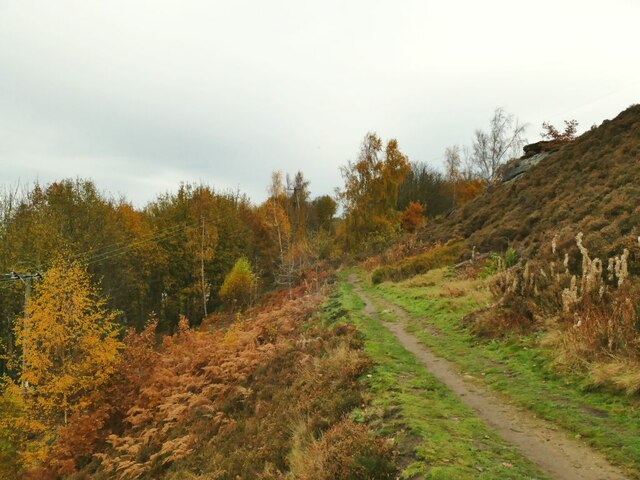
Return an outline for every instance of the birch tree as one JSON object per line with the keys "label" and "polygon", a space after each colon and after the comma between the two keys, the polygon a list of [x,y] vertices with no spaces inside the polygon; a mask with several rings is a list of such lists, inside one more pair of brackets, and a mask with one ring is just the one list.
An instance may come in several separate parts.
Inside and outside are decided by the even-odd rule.
{"label": "birch tree", "polygon": [[479,129],[475,131],[470,152],[470,161],[479,177],[489,183],[493,183],[497,180],[500,167],[510,159],[519,156],[525,141],[523,136],[525,127],[515,116],[506,112],[500,107],[495,109],[494,113],[490,121],[489,130],[485,131]]}

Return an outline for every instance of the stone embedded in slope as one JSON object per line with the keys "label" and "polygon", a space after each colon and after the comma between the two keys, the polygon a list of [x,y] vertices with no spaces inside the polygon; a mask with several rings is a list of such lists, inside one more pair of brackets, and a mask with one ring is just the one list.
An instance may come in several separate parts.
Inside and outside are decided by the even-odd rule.
{"label": "stone embedded in slope", "polygon": [[524,154],[523,158],[531,157],[538,154],[543,153],[552,153],[558,150],[562,146],[568,142],[560,140],[549,140],[547,141],[541,141],[527,145],[523,147]]}
{"label": "stone embedded in slope", "polygon": [[501,179],[502,183],[506,183],[512,180],[526,172],[548,156],[552,152],[541,152],[528,157],[524,156],[518,159],[515,159],[507,163],[503,168],[501,174]]}

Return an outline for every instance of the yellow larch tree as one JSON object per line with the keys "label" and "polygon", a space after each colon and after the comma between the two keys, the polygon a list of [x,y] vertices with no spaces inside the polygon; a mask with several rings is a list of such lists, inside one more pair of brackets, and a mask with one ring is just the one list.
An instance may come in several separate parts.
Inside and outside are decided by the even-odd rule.
{"label": "yellow larch tree", "polygon": [[91,403],[91,395],[108,380],[114,370],[122,344],[117,338],[116,313],[105,308],[105,301],[91,281],[85,266],[79,263],[60,260],[47,271],[42,281],[34,288],[34,295],[26,307],[24,316],[16,326],[16,344],[22,348],[23,364],[20,381],[25,390],[26,408],[44,424],[52,427],[66,423],[71,414],[84,411]]}

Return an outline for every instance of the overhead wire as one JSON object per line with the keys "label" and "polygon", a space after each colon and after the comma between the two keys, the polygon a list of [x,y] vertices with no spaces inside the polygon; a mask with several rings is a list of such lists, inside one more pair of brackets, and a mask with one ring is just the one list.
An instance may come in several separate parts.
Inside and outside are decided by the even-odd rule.
{"label": "overhead wire", "polygon": [[130,243],[130,244],[114,250],[110,252],[106,252],[102,254],[89,258],[86,265],[90,265],[125,254],[132,248],[138,245],[141,245],[153,241],[158,242],[175,237],[182,233],[182,231],[190,226],[189,223],[181,226],[178,230],[171,233]]}
{"label": "overhead wire", "polygon": [[[620,92],[640,84],[640,78],[622,87],[616,89],[596,98],[573,107],[560,113],[537,119],[531,122],[526,122],[526,126],[538,124],[546,119],[553,119],[576,111],[588,106],[592,105]],[[440,161],[444,160],[444,156],[441,155],[426,162],[428,164],[439,160]]]}
{"label": "overhead wire", "polygon": [[[96,249],[89,250],[75,254],[70,256],[69,259],[77,259],[89,254],[92,256],[96,256],[105,253],[111,249],[116,249],[131,244],[130,238],[129,240],[121,240],[101,247]],[[141,240],[150,239],[158,235],[159,232],[152,232],[142,236]],[[170,227],[164,230],[165,232],[181,228],[183,225],[175,225],[177,226]]]}
{"label": "overhead wire", "polygon": [[[122,255],[127,253],[134,247],[145,244],[149,242],[159,242],[173,238],[179,235],[187,228],[197,225],[196,221],[184,223],[155,232],[144,237],[128,243],[122,241],[113,243],[95,250],[87,251],[75,254],[69,257],[72,260],[81,258],[86,255],[90,255],[86,257],[86,264],[91,265]],[[0,283],[15,281],[15,278],[0,278]]]}
{"label": "overhead wire", "polygon": [[187,228],[198,224],[194,221],[192,222],[188,222],[172,227],[163,230],[155,233],[151,236],[139,240],[135,240],[127,244],[99,254],[90,256],[86,259],[88,264],[94,263],[117,255],[123,253],[136,246],[144,244],[153,241],[160,241],[175,237]]}
{"label": "overhead wire", "polygon": [[[196,225],[195,221],[182,224],[167,228],[128,243],[120,242],[115,242],[109,246],[103,247],[99,249],[91,251],[87,251],[75,254],[69,257],[72,260],[81,258],[86,255],[97,252],[97,254],[87,256],[85,260],[87,265],[91,265],[122,255],[127,253],[134,247],[151,242],[160,242],[178,236],[184,230],[189,227]],[[0,283],[14,281],[14,278],[0,278]],[[117,247],[110,250],[104,250],[110,247]]]}
{"label": "overhead wire", "polygon": [[602,100],[634,86],[640,84],[640,79],[637,80],[622,87],[616,89],[606,94],[571,108],[560,113],[559,113],[546,117],[551,119],[559,117],[576,111],[599,102]]}

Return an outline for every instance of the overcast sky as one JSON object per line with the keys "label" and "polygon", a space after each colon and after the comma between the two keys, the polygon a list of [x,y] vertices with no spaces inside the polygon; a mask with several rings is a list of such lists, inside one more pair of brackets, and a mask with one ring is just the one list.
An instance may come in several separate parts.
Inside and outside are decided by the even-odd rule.
{"label": "overcast sky", "polygon": [[94,179],[101,190],[124,195],[139,206],[184,181],[203,181],[222,189],[238,187],[256,201],[264,199],[271,170],[303,171],[310,181],[313,195],[329,193],[341,183],[338,167],[356,156],[366,131],[376,131],[384,140],[395,136],[410,159],[439,166],[446,145],[468,143],[474,129],[486,125],[494,107],[501,106],[529,124],[528,140],[538,141],[541,122],[577,118],[581,131],[640,100],[640,2],[634,0],[440,1],[305,1],[299,0],[261,1],[0,0],[0,183],[33,182],[80,176]]}

